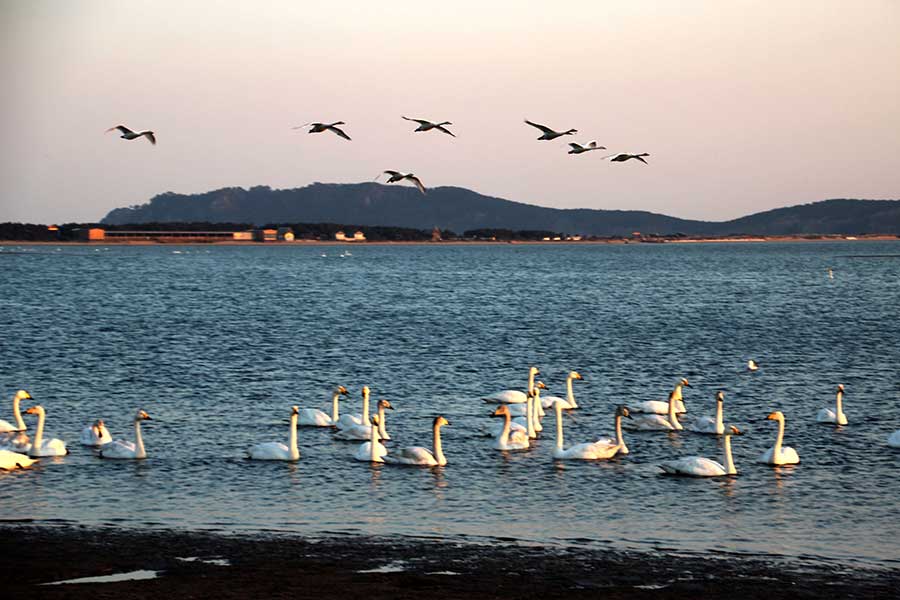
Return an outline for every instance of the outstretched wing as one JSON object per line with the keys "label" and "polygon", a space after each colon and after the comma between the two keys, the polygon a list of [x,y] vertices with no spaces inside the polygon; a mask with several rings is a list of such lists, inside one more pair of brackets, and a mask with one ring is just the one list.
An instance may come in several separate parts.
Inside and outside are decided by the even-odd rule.
{"label": "outstretched wing", "polygon": [[154,133],[150,131],[146,131],[141,133],[141,135],[145,136],[151,143],[152,145],[156,145],[156,139]]}
{"label": "outstretched wing", "polygon": [[532,122],[526,119],[524,122],[540,130],[545,133],[553,134],[557,132],[543,125]]}
{"label": "outstretched wing", "polygon": [[422,194],[426,194],[426,190],[422,183],[416,176],[410,174],[405,177],[414,183]]}
{"label": "outstretched wing", "polygon": [[457,137],[453,133],[441,125],[436,125],[435,128],[436,129],[440,131],[453,137]]}
{"label": "outstretched wing", "polygon": [[402,118],[406,120],[418,123],[421,125],[433,125],[432,123],[428,121],[423,119],[409,118],[406,117],[401,115]]}
{"label": "outstretched wing", "polygon": [[128,128],[123,125],[117,125],[117,126],[109,128],[107,132],[115,130],[117,130],[123,134],[133,134],[134,132]]}
{"label": "outstretched wing", "polygon": [[333,125],[326,127],[330,130],[339,136],[349,141],[352,139],[344,132],[344,131],[337,127]]}

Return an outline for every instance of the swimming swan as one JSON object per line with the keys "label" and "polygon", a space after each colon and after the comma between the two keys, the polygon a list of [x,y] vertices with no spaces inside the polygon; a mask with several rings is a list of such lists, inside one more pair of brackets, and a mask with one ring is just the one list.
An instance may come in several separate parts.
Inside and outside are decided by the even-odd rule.
{"label": "swimming swan", "polygon": [[724,466],[716,461],[701,456],[691,456],[665,462],[658,465],[666,474],[701,477],[712,477],[738,474],[733,461],[731,447],[731,435],[740,435],[738,428],[730,425],[728,430],[724,432]]}
{"label": "swimming swan", "polygon": [[[371,428],[374,426],[370,424],[365,426],[359,425],[340,430],[335,433],[334,439],[347,440],[369,440],[371,437]],[[379,436],[381,440],[390,440],[391,438],[386,429],[386,420],[384,410],[387,409],[393,410],[391,403],[382,399],[377,404],[377,414],[378,418],[376,427],[379,429]]]}
{"label": "swimming swan", "polygon": [[80,443],[85,446],[96,447],[108,444],[112,442],[112,438],[102,419],[98,419],[83,429],[80,438]]}
{"label": "swimming swan", "polygon": [[50,456],[63,456],[69,453],[63,440],[54,438],[46,440],[43,439],[43,432],[45,420],[45,411],[42,406],[37,405],[26,410],[26,414],[35,414],[39,417],[35,436],[28,453],[29,457]]}
{"label": "swimming swan", "polygon": [[785,427],[785,417],[780,411],[776,411],[769,414],[766,418],[768,420],[774,420],[778,422],[778,432],[774,446],[758,457],[758,462],[774,465],[796,464],[800,462],[798,454],[793,448],[782,445]]}
{"label": "swimming swan", "polygon": [[[618,444],[612,445],[607,444],[605,440],[580,444],[564,449],[563,425],[562,421],[563,417],[562,413],[564,401],[560,400],[555,403],[554,407],[556,418],[556,445],[552,452],[553,458],[559,460],[604,460],[612,458],[620,451],[622,446]],[[616,411],[617,422],[622,416],[630,418],[627,408],[619,406]]]}
{"label": "swimming swan", "polygon": [[499,450],[512,450],[527,449],[530,445],[530,438],[526,432],[517,431],[511,435],[511,417],[509,411],[509,407],[505,405],[501,405],[490,415],[493,417],[504,417],[503,426],[500,436],[494,441],[493,448]]}
{"label": "swimming swan", "polygon": [[[668,402],[658,401],[646,401],[635,404],[631,412],[656,414],[660,414],[664,415],[668,413]],[[682,387],[692,387],[686,378],[682,378],[676,385],[674,389],[676,394],[675,398],[676,402],[676,412],[680,413],[686,413],[686,409],[683,403],[682,392]]]}
{"label": "swimming swan", "polygon": [[[278,442],[269,442],[257,444],[251,447],[246,451],[248,458],[255,460],[268,460],[295,461],[299,460],[300,454],[297,445],[297,427],[299,411],[298,406],[293,406],[290,419],[289,441],[288,445]],[[140,430],[137,430],[138,422],[136,419],[135,424],[138,435]],[[101,450],[101,455],[105,452]]]}
{"label": "swimming swan", "polygon": [[716,395],[716,410],[715,417],[705,416],[698,417],[692,422],[685,425],[685,429],[694,432],[707,434],[722,435],[725,431],[723,420],[723,413],[724,391],[719,391]]}
{"label": "swimming swan", "polygon": [[759,368],[758,364],[755,360],[751,359],[749,359],[747,364],[748,368],[748,371],[754,372],[758,370]]}
{"label": "swimming swan", "polygon": [[676,413],[676,392],[674,391],[669,394],[668,409],[668,415],[664,416],[657,414],[649,414],[643,415],[635,419],[633,423],[629,426],[629,429],[640,430],[682,430],[683,426],[679,423]]}
{"label": "swimming swan", "polygon": [[818,412],[816,420],[821,423],[833,423],[839,425],[848,425],[848,420],[842,409],[842,403],[844,392],[844,388],[843,384],[839,384],[837,389],[835,409],[827,408],[823,408]]}
{"label": "swimming swan", "polygon": [[377,415],[373,415],[371,418],[372,427],[370,427],[371,435],[371,440],[360,445],[354,455],[354,459],[363,462],[384,462],[383,458],[388,452],[387,448],[378,441],[380,437],[378,423],[379,420]]}
{"label": "swimming swan", "polygon": [[141,422],[144,420],[151,420],[150,415],[140,408],[135,414],[134,420],[135,442],[119,440],[115,440],[105,446],[100,450],[99,455],[102,458],[130,460],[128,459],[139,460],[146,459],[147,455],[143,441],[141,430]]}
{"label": "swimming swan", "polygon": [[541,404],[544,409],[548,409],[553,408],[556,401],[563,401],[562,410],[569,410],[578,408],[578,406],[573,393],[573,380],[583,380],[583,377],[577,371],[571,371],[568,375],[566,380],[567,394],[566,398],[564,399],[554,396],[548,396],[542,399]]}
{"label": "swimming swan", "polygon": [[339,420],[339,401],[341,396],[348,396],[349,392],[344,386],[340,385],[334,389],[332,399],[332,415],[330,416],[321,410],[315,409],[301,409],[297,423],[301,426],[330,427],[335,427]]}
{"label": "swimming swan", "polygon": [[437,416],[433,421],[432,429],[433,435],[433,450],[429,451],[427,448],[416,446],[402,448],[395,453],[384,456],[384,462],[390,464],[406,465],[437,466],[445,466],[447,462],[442,450],[440,430],[441,426],[448,426],[451,424],[442,416]]}
{"label": "swimming swan", "polygon": [[[511,436],[515,439],[520,433],[525,434],[530,438],[536,438],[538,431],[542,430],[536,409],[540,405],[539,394],[539,389],[547,387],[540,380],[534,384],[534,393],[528,392],[525,404],[505,404],[512,419],[510,425]],[[490,437],[499,438],[505,426],[505,422],[487,425],[483,429],[483,433]]]}
{"label": "swimming swan", "polygon": [[534,379],[540,372],[537,367],[532,366],[529,370],[528,385],[526,392],[515,390],[504,390],[482,398],[486,403],[500,404],[524,404],[527,400],[527,393],[532,391],[534,387]]}
{"label": "swimming swan", "polygon": [[31,395],[25,390],[18,390],[13,398],[13,412],[15,423],[14,425],[4,420],[0,420],[0,433],[7,433],[25,431],[27,427],[21,415],[20,408],[20,401],[32,399]]}
{"label": "swimming swan", "polygon": [[9,471],[19,468],[27,468],[38,461],[38,459],[33,459],[24,454],[14,452],[7,450],[0,450],[0,469]]}
{"label": "swimming swan", "polygon": [[340,415],[340,417],[335,426],[339,429],[344,429],[359,426],[370,423],[369,404],[370,390],[368,386],[363,386],[362,391],[363,406],[362,413]]}
{"label": "swimming swan", "polygon": [[622,417],[632,419],[629,408],[620,404],[615,413],[615,439],[608,437],[599,438],[595,443],[601,443],[610,446],[620,445],[619,454],[628,454],[630,451],[625,443],[622,428]]}

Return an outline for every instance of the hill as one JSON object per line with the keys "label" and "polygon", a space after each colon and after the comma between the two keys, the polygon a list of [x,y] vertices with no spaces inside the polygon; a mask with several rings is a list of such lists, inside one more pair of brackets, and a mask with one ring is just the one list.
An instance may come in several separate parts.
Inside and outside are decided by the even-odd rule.
{"label": "hill", "polygon": [[453,187],[432,188],[424,196],[414,188],[373,183],[345,184],[315,183],[302,188],[274,190],[266,186],[249,188],[225,188],[200,194],[187,195],[168,192],[154,197],[147,204],[111,210],[101,222],[110,225],[162,222],[239,222],[259,224],[272,223],[355,223],[360,225],[404,227],[430,230],[434,226],[459,232],[476,229],[503,228],[517,230],[548,230],[574,234],[601,236],[629,235],[634,231],[659,234],[716,235],[744,234],[777,235],[828,233],[862,234],[869,233],[900,234],[900,201],[830,200],[768,211],[725,222],[712,222],[681,219],[644,211],[546,208],[482,195],[468,189]]}

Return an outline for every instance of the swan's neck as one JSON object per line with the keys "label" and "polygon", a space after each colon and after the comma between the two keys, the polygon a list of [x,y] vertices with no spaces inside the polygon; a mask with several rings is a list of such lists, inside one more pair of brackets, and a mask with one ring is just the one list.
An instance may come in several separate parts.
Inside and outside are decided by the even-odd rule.
{"label": "swan's neck", "polygon": [[378,462],[377,448],[380,436],[378,427],[372,426],[371,430],[370,449],[370,462]]}
{"label": "swan's neck", "polygon": [[289,444],[288,446],[291,460],[295,460],[299,459],[299,452],[297,444],[297,429],[298,415],[295,413],[291,415],[290,425]]}
{"label": "swan's neck", "polygon": [[509,436],[510,432],[511,421],[511,417],[509,413],[507,413],[503,415],[504,417],[504,422],[503,427],[500,438],[500,444],[504,446],[508,443]]}
{"label": "swan's neck", "polygon": [[777,460],[780,458],[783,439],[785,428],[785,423],[783,418],[778,421],[778,430],[776,440],[773,449],[773,460]]}
{"label": "swan's neck", "polygon": [[620,452],[624,453],[628,453],[629,451],[625,443],[622,428],[622,416],[617,414],[615,418],[615,423],[616,443],[620,448]]}
{"label": "swan's neck", "polygon": [[555,405],[556,423],[556,432],[557,436],[556,445],[559,450],[562,450],[564,447],[563,426],[562,421],[562,410],[560,404],[556,403]]}
{"label": "swan's neck", "polygon": [[370,423],[369,414],[369,395],[364,393],[363,397],[363,401],[362,424],[366,425]]}
{"label": "swan's neck", "polygon": [[737,474],[737,472],[733,461],[731,447],[731,436],[725,436],[724,443],[724,457],[726,472],[726,474],[731,475]]}
{"label": "swan's neck", "polygon": [[679,430],[683,429],[677,418],[676,411],[676,401],[674,393],[669,401],[668,410],[668,417],[669,421],[675,430]]}
{"label": "swan's neck", "polygon": [[530,370],[529,372],[528,387],[527,391],[529,394],[533,393],[534,389],[534,382],[535,374],[533,370]]}
{"label": "swan's neck", "polygon": [[567,380],[567,402],[572,409],[577,408],[577,403],[576,403],[573,391],[573,377],[569,377]]}
{"label": "swan's neck", "polygon": [[836,421],[839,423],[845,418],[842,409],[843,391],[838,391],[836,398]]}
{"label": "swan's neck", "polygon": [[141,419],[136,419],[134,423],[135,435],[136,458],[146,458],[146,453],[142,437],[141,428]]}
{"label": "swan's neck", "polygon": [[526,411],[527,433],[529,438],[536,438],[536,430],[534,425],[535,413],[535,399],[533,396],[529,396],[526,401]]}
{"label": "swan's neck", "polygon": [[435,425],[433,429],[433,450],[435,458],[440,466],[445,466],[447,462],[442,450],[442,446],[440,432],[440,426]]}
{"label": "swan's neck", "polygon": [[32,447],[35,449],[41,449],[45,418],[45,414],[42,409],[38,414],[38,421],[35,438],[32,443]]}
{"label": "swan's neck", "polygon": [[717,401],[715,422],[716,428],[716,433],[721,435],[724,431],[723,412],[723,404],[721,401]]}
{"label": "swan's neck", "polygon": [[683,400],[682,392],[683,384],[679,383],[680,384],[677,384],[674,390],[674,397],[676,401],[680,401]]}
{"label": "swan's neck", "polygon": [[21,415],[20,408],[20,400],[17,394],[13,401],[13,411],[16,424],[16,428],[23,431],[26,429],[26,425]]}
{"label": "swan's neck", "polygon": [[339,419],[339,399],[340,393],[335,392],[332,399],[332,423],[336,423]]}
{"label": "swan's neck", "polygon": [[534,392],[534,398],[533,415],[535,422],[535,429],[539,431],[539,419],[543,417],[545,413],[544,412],[541,400],[540,399],[540,389],[535,387]]}
{"label": "swan's neck", "polygon": [[384,407],[379,407],[378,412],[379,421],[378,426],[379,434],[382,439],[387,439],[385,416]]}

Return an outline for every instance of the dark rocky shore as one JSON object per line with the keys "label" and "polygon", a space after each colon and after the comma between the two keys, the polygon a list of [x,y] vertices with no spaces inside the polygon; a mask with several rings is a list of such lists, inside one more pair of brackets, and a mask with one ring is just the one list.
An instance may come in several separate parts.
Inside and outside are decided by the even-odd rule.
{"label": "dark rocky shore", "polygon": [[[762,559],[722,554],[675,556],[669,554],[532,547],[504,541],[494,545],[470,544],[402,538],[343,537],[309,538],[287,535],[226,535],[190,532],[18,524],[0,526],[3,592],[4,598],[89,598],[93,600],[141,598],[294,598],[390,599],[559,598],[680,598],[766,598],[895,598],[900,588],[900,571],[841,568],[835,565]],[[159,571],[156,579],[107,583],[89,583],[43,586],[37,584],[70,579],[129,572],[139,570]]]}

